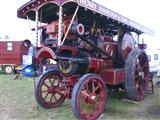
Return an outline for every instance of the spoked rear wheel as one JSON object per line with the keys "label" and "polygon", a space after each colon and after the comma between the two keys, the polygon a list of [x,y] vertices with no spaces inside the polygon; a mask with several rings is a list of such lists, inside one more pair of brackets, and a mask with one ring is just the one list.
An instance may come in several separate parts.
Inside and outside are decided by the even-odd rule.
{"label": "spoked rear wheel", "polygon": [[99,75],[90,73],[91,74],[87,74],[81,77],[79,81],[78,81],[74,87],[72,95],[72,99],[71,100],[72,104],[72,108],[74,115],[78,118],[76,119],[94,120],[98,118],[101,114],[104,108],[106,101],[106,87],[104,82],[100,76]]}
{"label": "spoked rear wheel", "polygon": [[36,87],[35,96],[38,103],[40,105],[45,108],[53,108],[59,106],[64,102],[65,98],[65,96],[60,93],[61,82],[63,78],[60,75],[57,71],[53,70],[47,72],[42,75],[41,76],[36,82]]}
{"label": "spoked rear wheel", "polygon": [[135,101],[142,100],[146,95],[148,86],[149,76],[149,67],[148,60],[147,56],[145,52],[141,50],[135,49],[136,50],[132,50],[129,54],[126,61],[125,68],[126,72],[125,73],[126,78],[125,83],[126,93],[127,91],[127,97],[132,100],[137,100]]}

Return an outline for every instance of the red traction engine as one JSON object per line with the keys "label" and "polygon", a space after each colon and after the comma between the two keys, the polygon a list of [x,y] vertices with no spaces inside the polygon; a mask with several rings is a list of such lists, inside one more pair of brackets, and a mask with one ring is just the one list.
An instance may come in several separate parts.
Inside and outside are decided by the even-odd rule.
{"label": "red traction engine", "polygon": [[[71,105],[73,112],[77,119],[82,119],[93,120],[98,118],[103,111],[107,100],[107,90],[113,89],[117,90],[121,88],[125,90],[128,99],[139,101],[143,99],[146,95],[148,85],[149,73],[148,59],[146,53],[141,49],[136,46],[136,42],[132,34],[134,32],[138,36],[143,33],[152,34],[152,31],[100,5],[89,0],[32,0],[18,9],[18,17],[23,18],[27,16],[31,19],[46,25],[38,27],[36,30],[41,32],[41,46],[37,52],[36,58],[37,60],[37,65],[45,61],[44,67],[51,69],[43,73],[36,82],[36,87],[35,94],[38,104],[45,108],[52,108],[60,106],[64,101],[67,98],[71,99]],[[48,59],[56,61],[56,64],[48,63]]]}

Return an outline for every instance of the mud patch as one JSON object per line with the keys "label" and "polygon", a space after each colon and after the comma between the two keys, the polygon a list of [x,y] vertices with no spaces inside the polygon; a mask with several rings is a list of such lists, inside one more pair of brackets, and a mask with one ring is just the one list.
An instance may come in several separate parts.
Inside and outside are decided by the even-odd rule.
{"label": "mud patch", "polygon": [[152,116],[154,116],[154,118],[160,118],[160,105],[156,106],[155,104],[155,106],[151,106],[147,109],[148,113]]}

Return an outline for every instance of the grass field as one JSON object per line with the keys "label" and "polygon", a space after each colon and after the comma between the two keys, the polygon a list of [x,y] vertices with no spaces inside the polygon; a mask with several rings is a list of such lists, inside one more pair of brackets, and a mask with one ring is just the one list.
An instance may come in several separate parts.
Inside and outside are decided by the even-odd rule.
{"label": "grass field", "polygon": [[[44,109],[37,105],[37,104],[34,97],[34,83],[33,79],[29,79],[25,78],[18,80],[13,80],[14,76],[10,75],[0,74],[0,116],[0,120],[74,120],[76,119],[73,114],[71,109],[70,100],[66,100],[62,106],[54,109],[50,109],[48,110]],[[107,103],[105,109],[103,113],[100,117],[99,119],[101,120],[105,120],[105,119],[109,120],[111,119],[115,120],[120,119],[124,120],[131,119],[135,120],[136,119],[146,119],[144,120],[160,119],[160,88],[155,88],[155,93],[147,96],[144,100],[141,101],[136,103],[128,102],[124,100],[125,96],[124,92],[120,92],[117,94],[113,93],[109,95],[108,94]]]}

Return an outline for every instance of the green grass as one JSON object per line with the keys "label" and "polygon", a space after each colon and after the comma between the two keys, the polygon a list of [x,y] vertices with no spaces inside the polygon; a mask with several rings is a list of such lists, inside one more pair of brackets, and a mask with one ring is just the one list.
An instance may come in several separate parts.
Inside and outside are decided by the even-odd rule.
{"label": "green grass", "polygon": [[12,75],[1,75],[0,80],[1,78],[1,82],[2,102],[2,109],[7,109],[4,107],[8,107],[6,113],[7,114],[11,115],[10,118],[22,120],[36,119],[41,120],[45,120],[46,118],[50,119],[54,119],[53,120],[58,118],[60,120],[64,120],[64,117],[66,120],[70,120],[75,119],[73,114],[72,113],[69,100],[66,100],[64,104],[60,107],[55,109],[50,109],[48,110],[44,109],[37,105],[34,95],[34,83],[33,79],[25,79],[27,78],[17,80],[13,80],[14,76]]}
{"label": "green grass", "polygon": [[[73,114],[71,109],[70,100],[67,99],[62,106],[54,109],[49,109],[47,110],[37,105],[34,95],[34,80],[25,78],[18,80],[13,80],[14,76],[15,75],[10,75],[0,74],[0,94],[1,102],[0,100],[1,113],[1,117],[5,120],[7,120],[3,118],[21,120],[65,120],[74,120],[76,119]],[[158,117],[153,110],[157,108],[155,107],[160,107],[160,89],[156,88],[155,94],[151,95],[149,95],[143,100],[137,103],[132,103],[124,101],[125,96],[124,92],[120,92],[117,94],[113,93],[107,96],[107,103],[103,112],[100,118],[100,120],[111,119],[115,120],[120,119],[158,119],[159,115]]]}

